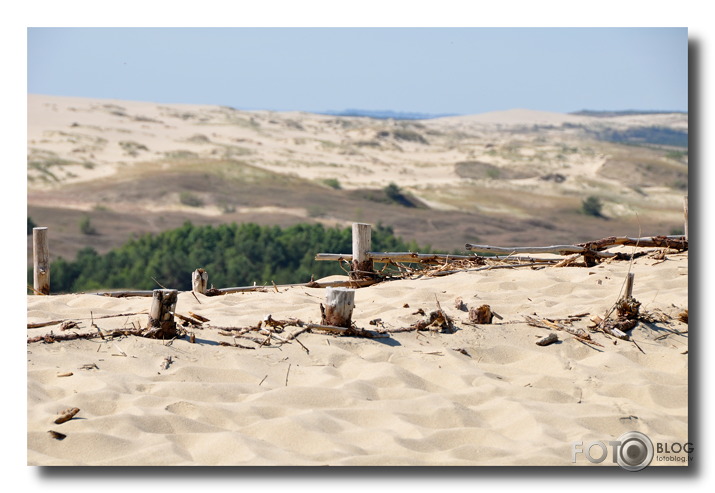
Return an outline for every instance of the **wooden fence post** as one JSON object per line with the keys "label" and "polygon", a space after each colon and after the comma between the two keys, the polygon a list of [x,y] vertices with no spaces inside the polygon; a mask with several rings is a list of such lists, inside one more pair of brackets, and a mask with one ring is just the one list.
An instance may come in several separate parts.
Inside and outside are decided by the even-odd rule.
{"label": "wooden fence post", "polygon": [[208,282],[208,273],[204,269],[200,268],[192,272],[192,291],[203,294],[205,294],[207,288]]}
{"label": "wooden fence post", "polygon": [[153,291],[153,298],[148,317],[148,332],[144,335],[148,337],[161,339],[169,337],[174,337],[176,334],[176,323],[174,320],[174,314],[176,307],[178,295],[178,291],[169,289],[157,289]]}
{"label": "wooden fence post", "polygon": [[321,306],[322,316],[321,324],[350,328],[352,321],[351,319],[354,306],[355,290],[346,288],[326,288],[326,307]]}
{"label": "wooden fence post", "polygon": [[684,232],[685,240],[688,241],[688,197],[687,193],[684,197]]}
{"label": "wooden fence post", "polygon": [[374,274],[373,267],[373,262],[367,255],[371,248],[371,225],[362,223],[352,223],[352,262],[350,278],[355,279],[370,277]]}
{"label": "wooden fence post", "polygon": [[50,295],[50,265],[48,241],[47,231],[48,227],[35,227],[33,230],[33,260],[34,270],[33,279],[35,292],[41,294]]}

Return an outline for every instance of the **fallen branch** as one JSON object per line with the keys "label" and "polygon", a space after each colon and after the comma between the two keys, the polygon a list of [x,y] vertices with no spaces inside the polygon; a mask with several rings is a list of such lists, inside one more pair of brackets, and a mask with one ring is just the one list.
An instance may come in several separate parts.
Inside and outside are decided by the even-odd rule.
{"label": "fallen branch", "polygon": [[601,344],[591,339],[590,335],[582,329],[576,329],[544,319],[538,320],[529,316],[525,316],[526,324],[537,327],[557,330],[566,332],[583,342],[603,347]]}
{"label": "fallen branch", "polygon": [[81,409],[74,407],[76,408],[70,408],[63,411],[60,414],[54,421],[55,424],[61,424],[72,419]]}
{"label": "fallen branch", "polygon": [[577,244],[577,245],[585,248],[598,250],[617,245],[629,246],[646,247],[671,248],[683,251],[688,249],[688,241],[684,235],[675,235],[665,236],[655,236],[634,238],[625,236],[621,237],[612,236],[598,240]]}

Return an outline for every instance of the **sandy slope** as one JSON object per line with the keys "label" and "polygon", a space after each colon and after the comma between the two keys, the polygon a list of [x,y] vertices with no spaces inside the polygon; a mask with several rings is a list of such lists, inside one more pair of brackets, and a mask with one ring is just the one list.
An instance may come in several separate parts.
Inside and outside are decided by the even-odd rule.
{"label": "sandy slope", "polygon": [[[298,337],[309,353],[296,343],[252,350],[218,346],[215,341],[232,341],[212,329],[196,330],[196,345],[180,339],[169,344],[141,338],[28,344],[28,463],[36,465],[221,465],[272,464],[295,465],[571,465],[571,441],[612,440],[631,429],[646,433],[654,441],[686,442],[688,437],[688,335],[675,335],[667,330],[688,330],[681,322],[638,327],[632,332],[645,354],[632,344],[593,334],[603,347],[590,348],[560,331],[561,343],[541,348],[533,343],[548,331],[523,324],[524,315],[559,318],[586,312],[601,316],[616,300],[629,264],[616,262],[591,268],[579,267],[466,272],[438,278],[395,281],[357,290],[354,319],[358,326],[370,329],[369,321],[379,317],[388,329],[406,326],[422,318],[416,309],[433,310],[437,298],[460,328],[455,334],[402,332],[387,339],[371,340],[307,333]],[[323,290],[292,287],[283,291],[194,298],[189,292],[180,294],[177,311],[203,314],[216,326],[252,326],[270,312],[275,319],[293,317],[318,322]],[[146,314],[97,319],[104,315],[140,312],[149,308],[148,298],[116,299],[80,294],[28,298],[28,322],[82,318],[80,332],[90,330],[90,312],[103,330],[145,323]],[[674,316],[687,306],[688,253],[669,255],[664,263],[644,256],[634,262],[635,296],[647,311],[659,310]],[[504,319],[495,325],[467,325],[467,314],[452,307],[458,295],[471,307],[487,303]],[[51,423],[58,412],[70,406],[82,409],[75,419],[60,425]],[[68,435],[62,442],[49,437],[48,429]],[[167,370],[159,368],[166,355],[175,360]],[[47,333],[50,328],[28,330],[28,336]],[[94,362],[99,369],[79,369]],[[586,327],[588,316],[574,326]],[[71,377],[57,377],[61,372],[73,372]],[[589,464],[581,455],[577,465]]]}

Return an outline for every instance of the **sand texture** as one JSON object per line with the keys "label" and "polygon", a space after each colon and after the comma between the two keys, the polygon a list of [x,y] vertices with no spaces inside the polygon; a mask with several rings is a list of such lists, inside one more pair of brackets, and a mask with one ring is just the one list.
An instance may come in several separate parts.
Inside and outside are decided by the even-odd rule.
{"label": "sand texture", "polygon": [[[353,320],[358,327],[375,330],[408,327],[436,308],[436,299],[458,328],[453,334],[433,331],[395,333],[379,339],[337,336],[316,331],[298,336],[299,343],[259,345],[246,339],[235,340],[256,350],[222,346],[217,341],[235,342],[214,328],[194,329],[195,344],[181,338],[168,342],[135,337],[27,343],[27,463],[33,465],[571,465],[572,441],[611,440],[630,430],[642,431],[654,441],[686,442],[688,437],[688,325],[676,318],[688,305],[688,255],[670,252],[663,261],[645,255],[633,261],[608,262],[592,267],[502,269],[386,282],[357,290]],[[294,287],[212,297],[180,292],[176,312],[203,314],[215,328],[252,326],[269,314],[275,319],[297,318],[317,324],[325,290]],[[28,323],[71,319],[80,323],[74,332],[93,332],[92,321],[103,331],[145,325],[151,298],[112,298],[86,294],[28,296]],[[551,331],[526,324],[524,316],[559,319],[582,314],[572,325],[586,330],[592,316],[603,316],[616,301],[629,268],[635,273],[634,296],[645,310],[668,321],[638,324],[631,334],[640,346],[595,332],[590,336],[603,346],[589,346],[558,330],[559,343],[541,347],[534,342]],[[502,317],[491,324],[468,324],[468,313],[454,307],[459,296],[469,308],[487,304]],[[60,425],[53,422],[62,409],[80,408],[74,418]],[[55,325],[28,330],[28,337],[61,331]],[[49,429],[67,435],[62,441],[49,436]],[[575,465],[591,465],[582,458]],[[298,329],[289,326],[282,336]],[[170,355],[171,365],[161,368]]]}

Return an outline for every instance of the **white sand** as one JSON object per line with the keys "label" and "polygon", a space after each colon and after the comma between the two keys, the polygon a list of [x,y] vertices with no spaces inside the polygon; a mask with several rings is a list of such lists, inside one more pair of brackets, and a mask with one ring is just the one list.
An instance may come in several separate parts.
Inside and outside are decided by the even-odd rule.
{"label": "white sand", "polygon": [[[571,465],[572,441],[613,440],[631,429],[647,434],[653,442],[687,442],[688,433],[688,337],[641,324],[631,333],[645,353],[631,343],[591,334],[604,347],[590,348],[562,331],[557,333],[562,342],[542,348],[533,343],[549,331],[524,324],[525,315],[555,318],[591,313],[573,326],[585,328],[591,316],[603,315],[616,301],[629,265],[622,261],[589,268],[507,269],[456,274],[439,278],[387,282],[357,291],[354,320],[359,327],[376,328],[368,323],[379,317],[388,329],[408,326],[421,318],[416,309],[434,310],[436,297],[460,329],[454,334],[406,332],[375,340],[309,333],[298,336],[309,352],[296,343],[254,350],[218,346],[215,341],[233,342],[213,329],[196,330],[196,345],[180,339],[170,343],[128,336],[114,341],[90,340],[28,344],[28,465]],[[270,314],[277,319],[293,317],[318,323],[323,289],[294,288],[268,292],[206,297],[181,292],[176,311],[207,316],[213,326],[250,326]],[[28,323],[70,318],[81,322],[80,332],[90,331],[90,311],[103,330],[147,323],[145,315],[98,319],[105,315],[147,311],[150,298],[111,298],[89,295],[28,296]],[[688,253],[669,255],[664,263],[644,256],[634,262],[635,296],[647,311],[659,310],[673,316],[688,307]],[[487,303],[504,319],[492,325],[469,326],[466,313],[453,308],[457,296],[471,307]],[[58,412],[71,407],[81,408],[75,419],[60,425],[52,423]],[[62,442],[49,437],[48,429],[68,435]],[[28,330],[28,337],[47,333],[52,327]],[[166,355],[175,361],[166,371],[159,367]],[[675,321],[668,328],[686,331],[688,325]],[[99,369],[79,369],[94,362]],[[581,456],[576,465],[591,465]]]}

